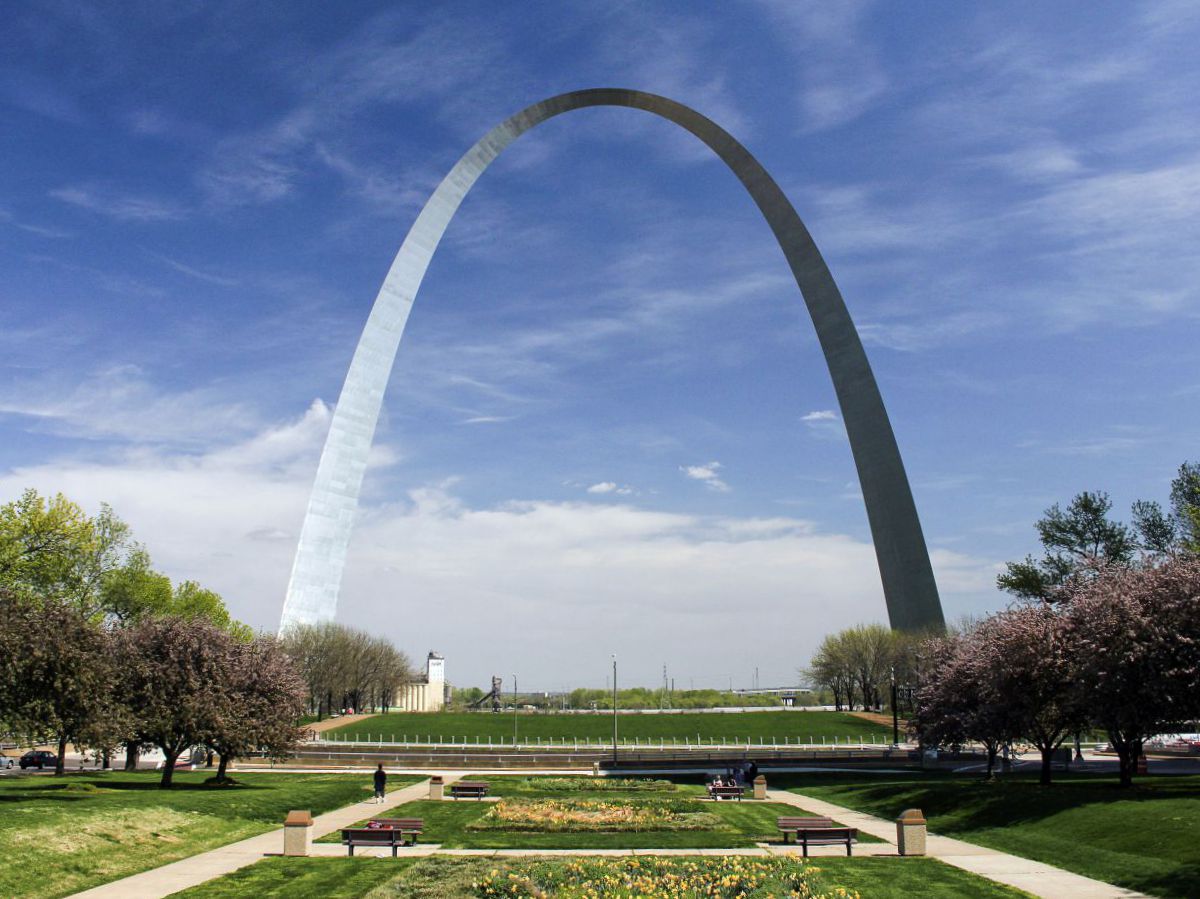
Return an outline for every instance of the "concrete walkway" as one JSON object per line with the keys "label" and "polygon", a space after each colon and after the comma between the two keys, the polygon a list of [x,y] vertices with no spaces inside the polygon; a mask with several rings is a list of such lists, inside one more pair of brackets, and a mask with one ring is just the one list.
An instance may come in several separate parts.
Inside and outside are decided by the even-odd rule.
{"label": "concrete walkway", "polygon": [[[74,899],[158,899],[232,872],[261,860],[264,856],[282,854],[284,832],[280,828],[266,833],[224,846],[75,894]],[[364,819],[405,803],[428,797],[429,786],[427,780],[388,793],[383,803],[377,804],[368,799],[315,817],[311,836],[315,839]],[[461,774],[445,775],[446,784],[459,779]],[[344,847],[335,845],[344,852]]]}
{"label": "concrete walkway", "polygon": [[[1011,886],[1045,899],[1149,899],[1142,894],[1066,871],[1049,865],[951,838],[930,834],[927,838],[927,854],[943,862],[1000,883]],[[805,795],[768,789],[768,800],[789,804],[833,819],[844,825],[886,840],[890,843],[890,853],[895,854],[896,827],[894,823]]]}
{"label": "concrete walkway", "polygon": [[[1140,894],[1047,865],[954,839],[930,834],[927,839],[927,855],[950,865],[1046,899],[1149,899]],[[160,899],[282,852],[282,828],[76,894],[72,899]],[[404,856],[423,857],[434,855],[485,857],[576,856],[772,856],[800,854],[800,847],[761,843],[755,847],[716,849],[445,849],[437,844],[421,844],[401,850]],[[855,856],[897,856],[895,823],[808,796],[780,790],[768,790],[768,800],[823,815],[885,842],[856,844]],[[315,817],[312,835],[313,840],[381,812],[428,796],[428,780],[389,793],[384,803],[362,802]],[[346,849],[338,843],[312,843],[312,857],[345,857]],[[809,857],[844,856],[844,846],[810,847]],[[390,856],[390,849],[359,848],[355,856]],[[442,772],[446,785],[463,777],[462,772]]]}

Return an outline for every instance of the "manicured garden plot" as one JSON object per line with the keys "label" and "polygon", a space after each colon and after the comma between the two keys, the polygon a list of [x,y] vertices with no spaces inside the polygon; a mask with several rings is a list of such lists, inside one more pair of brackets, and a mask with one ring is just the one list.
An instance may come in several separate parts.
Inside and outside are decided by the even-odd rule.
{"label": "manicured garden plot", "polygon": [[[0,896],[45,898],[66,895],[279,827],[290,809],[305,808],[317,814],[365,799],[370,790],[369,778],[359,775],[237,773],[238,787],[214,787],[202,783],[212,772],[177,772],[173,789],[158,790],[159,772],[117,772],[70,775],[64,778],[33,776],[0,779]],[[389,786],[398,788],[419,778],[390,777]]]}
{"label": "manicured garden plot", "polygon": [[[849,714],[817,711],[772,711],[731,713],[697,712],[674,714],[628,714],[617,717],[621,741],[704,741],[779,741],[828,743],[876,739],[880,744],[890,742],[891,728]],[[514,714],[470,713],[398,713],[374,716],[327,731],[325,737],[380,741],[475,741],[512,744],[514,733]],[[612,738],[612,714],[523,713],[517,716],[517,733],[521,741],[590,740],[593,745],[606,745]]]}
{"label": "manicured garden plot", "polygon": [[[530,859],[433,857],[422,859],[270,859],[177,895],[177,899],[231,899],[248,895],[264,899],[451,899],[486,899],[484,884],[490,880],[510,883],[510,873],[519,879],[534,874],[545,880],[564,882],[567,870],[582,860],[534,858]],[[1014,899],[1027,895],[928,858],[822,858],[809,865],[826,896],[838,888],[856,891],[868,899],[962,899]],[[725,876],[724,859],[689,856],[666,859],[642,858],[593,859],[588,862],[603,875],[604,866],[614,873],[633,863],[651,870],[661,862],[689,873],[687,866]],[[801,863],[775,859],[744,859],[787,869]],[[630,892],[597,892],[600,897],[628,897]],[[763,895],[763,891],[744,894],[750,899]],[[727,882],[732,889],[742,887],[735,881]],[[732,891],[705,895],[732,896]],[[552,895],[571,896],[560,889]],[[670,896],[664,889],[653,895]]]}
{"label": "manicured garden plot", "polygon": [[[423,843],[439,843],[448,848],[733,848],[780,840],[776,818],[807,814],[793,806],[759,801],[706,801],[703,786],[650,779],[623,779],[622,790],[586,788],[590,785],[606,784],[607,779],[508,775],[470,776],[466,779],[488,781],[490,795],[500,799],[499,803],[471,799],[411,802],[389,812],[388,817],[411,817],[424,819]],[[322,842],[339,842],[340,833],[323,837]],[[876,838],[860,833],[860,842],[879,842]],[[504,816],[497,810],[502,807],[508,810]]]}
{"label": "manicured garden plot", "polygon": [[945,776],[854,778],[832,775],[808,775],[772,779],[775,785],[889,819],[908,807],[922,808],[932,831],[1054,865],[1090,877],[1162,897],[1195,897],[1200,879],[1200,777],[1140,777],[1133,789],[1119,789],[1115,776],[1059,775],[1050,787],[1039,786],[1034,775],[1006,776],[994,782]]}

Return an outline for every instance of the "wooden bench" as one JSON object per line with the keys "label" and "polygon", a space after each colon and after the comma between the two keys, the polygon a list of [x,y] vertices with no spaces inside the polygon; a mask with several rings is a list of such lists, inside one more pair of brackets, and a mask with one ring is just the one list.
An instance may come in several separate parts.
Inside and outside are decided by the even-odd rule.
{"label": "wooden bench", "polygon": [[404,845],[415,845],[423,829],[423,819],[409,818],[372,818],[372,823],[379,824],[380,828],[398,831],[402,838],[406,836],[410,838]]}
{"label": "wooden bench", "polygon": [[390,847],[393,857],[397,857],[397,850],[400,846],[405,845],[403,832],[395,829],[379,827],[381,828],[352,828],[342,829],[342,843],[347,846],[349,856],[353,856],[355,847]]}
{"label": "wooden bench", "polygon": [[489,787],[488,782],[474,781],[458,781],[450,785],[451,796],[455,799],[465,796],[473,796],[480,801],[487,794]]}
{"label": "wooden bench", "polygon": [[738,786],[709,786],[709,794],[714,801],[722,799],[730,799],[735,798],[739,801],[743,799],[744,789]]}
{"label": "wooden bench", "polygon": [[784,834],[784,844],[789,843],[789,834],[795,834],[797,843],[801,844],[804,857],[807,857],[808,847],[815,845],[830,845],[845,844],[848,857],[852,854],[852,846],[857,839],[857,829],[835,826],[829,817],[778,817],[777,828]]}

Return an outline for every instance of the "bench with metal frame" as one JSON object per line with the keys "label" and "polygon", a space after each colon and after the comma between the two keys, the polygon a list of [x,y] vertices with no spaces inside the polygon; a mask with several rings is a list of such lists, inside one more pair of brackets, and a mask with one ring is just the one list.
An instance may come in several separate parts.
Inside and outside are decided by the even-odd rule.
{"label": "bench with metal frame", "polygon": [[777,828],[783,833],[785,845],[789,842],[789,835],[794,834],[797,842],[802,848],[803,855],[807,857],[809,846],[845,844],[847,856],[852,856],[852,846],[857,840],[857,828],[837,827],[829,817],[778,817]]}
{"label": "bench with metal frame", "polygon": [[449,785],[452,798],[457,799],[464,796],[472,796],[480,801],[486,795],[489,789],[489,783],[481,781],[458,781]]}

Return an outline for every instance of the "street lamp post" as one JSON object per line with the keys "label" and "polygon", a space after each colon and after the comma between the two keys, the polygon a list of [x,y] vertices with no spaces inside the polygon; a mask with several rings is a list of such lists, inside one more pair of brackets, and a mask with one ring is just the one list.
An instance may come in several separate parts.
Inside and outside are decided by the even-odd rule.
{"label": "street lamp post", "polygon": [[893,731],[893,747],[898,747],[899,743],[898,726],[898,695],[894,665],[891,669],[891,696]]}
{"label": "street lamp post", "polygon": [[617,763],[618,741],[618,718],[617,714],[618,702],[617,679],[617,663],[615,653],[612,657],[613,667],[613,675],[612,679],[613,685],[613,765],[615,769]]}
{"label": "street lamp post", "polygon": [[516,745],[518,733],[518,709],[517,692],[518,688],[517,681],[517,675],[513,673],[514,692],[513,695],[514,717],[514,750]]}

